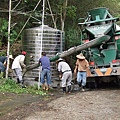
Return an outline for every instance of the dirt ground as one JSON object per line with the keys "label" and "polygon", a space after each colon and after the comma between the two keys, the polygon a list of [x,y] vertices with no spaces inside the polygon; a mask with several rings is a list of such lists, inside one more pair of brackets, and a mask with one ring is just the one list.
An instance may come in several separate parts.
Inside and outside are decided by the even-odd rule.
{"label": "dirt ground", "polygon": [[93,90],[86,89],[86,91],[85,92],[79,91],[78,90],[74,91],[70,94],[62,94],[61,89],[55,89],[48,92],[48,96],[44,96],[24,94],[19,95],[11,93],[0,93],[0,120],[74,120],[120,120],[120,89],[118,88],[102,88],[100,89],[91,89]]}

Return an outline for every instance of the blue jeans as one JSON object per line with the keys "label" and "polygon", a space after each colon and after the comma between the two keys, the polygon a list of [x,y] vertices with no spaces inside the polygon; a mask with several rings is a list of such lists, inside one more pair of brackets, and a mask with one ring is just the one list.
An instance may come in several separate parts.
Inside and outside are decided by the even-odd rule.
{"label": "blue jeans", "polygon": [[80,70],[77,74],[77,81],[79,85],[82,81],[82,84],[80,85],[85,86],[86,84],[86,79],[87,75],[86,71],[82,71],[81,73]]}
{"label": "blue jeans", "polygon": [[2,62],[0,62],[0,70],[1,72],[5,72],[6,68]]}
{"label": "blue jeans", "polygon": [[44,84],[45,82],[45,78],[46,76],[46,81],[49,86],[51,83],[51,75],[50,70],[46,69],[43,69],[41,72],[41,83]]}

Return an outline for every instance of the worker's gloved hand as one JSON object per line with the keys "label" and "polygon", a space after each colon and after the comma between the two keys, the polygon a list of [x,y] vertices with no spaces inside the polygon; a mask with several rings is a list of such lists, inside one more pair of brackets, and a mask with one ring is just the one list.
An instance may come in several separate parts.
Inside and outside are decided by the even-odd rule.
{"label": "worker's gloved hand", "polygon": [[26,68],[26,65],[24,65],[23,68]]}
{"label": "worker's gloved hand", "polygon": [[62,75],[59,75],[59,78],[62,78]]}
{"label": "worker's gloved hand", "polygon": [[23,67],[23,72],[25,72],[27,67],[25,64]]}

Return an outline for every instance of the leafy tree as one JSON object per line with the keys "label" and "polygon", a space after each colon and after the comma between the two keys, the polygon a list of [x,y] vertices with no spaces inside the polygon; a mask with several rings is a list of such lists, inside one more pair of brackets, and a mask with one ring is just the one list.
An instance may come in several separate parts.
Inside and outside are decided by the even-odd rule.
{"label": "leafy tree", "polygon": [[[53,22],[51,19],[51,15],[50,8],[51,5],[51,8],[57,28],[65,31],[65,37],[66,35],[65,42],[66,44],[70,44],[65,46],[74,46],[72,39],[74,39],[76,34],[75,33],[76,30],[78,34],[79,32],[78,19],[81,18],[86,17],[88,11],[93,8],[100,7],[105,7],[109,8],[110,12],[113,16],[120,16],[120,11],[119,9],[120,5],[120,1],[118,0],[95,0],[97,1],[91,0],[51,0],[46,0],[45,15],[45,24],[47,24],[52,27],[54,27]],[[36,22],[42,21],[41,20],[42,14],[41,16],[42,10],[42,0],[41,1],[41,2],[33,12],[33,10],[37,4],[39,0],[19,0],[21,1],[16,0],[14,1],[12,0],[12,20],[11,25],[17,24],[11,28],[11,43],[14,43],[16,37],[19,33],[26,21],[27,21],[28,17],[30,17],[29,21],[26,25],[24,29],[27,28],[38,26],[38,24],[33,24]],[[7,31],[8,11],[8,0],[3,0],[1,1],[0,2],[1,13],[0,16],[0,23],[4,23],[0,25],[1,30],[0,37],[1,38],[0,41],[5,42],[5,38],[7,41]],[[16,40],[21,40],[22,38],[20,37]],[[76,35],[76,41],[78,40]],[[4,21],[2,19],[7,20],[3,22]],[[49,4],[50,2],[50,6],[49,6],[48,2]],[[75,44],[77,43],[75,42],[74,42]]]}

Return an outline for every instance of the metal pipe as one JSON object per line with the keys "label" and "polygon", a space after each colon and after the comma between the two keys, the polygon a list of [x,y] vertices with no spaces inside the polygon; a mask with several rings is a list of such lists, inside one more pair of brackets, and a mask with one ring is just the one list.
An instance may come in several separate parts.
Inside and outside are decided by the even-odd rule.
{"label": "metal pipe", "polygon": [[[58,60],[60,57],[62,58],[66,56],[70,55],[78,51],[80,51],[88,48],[91,47],[101,44],[103,42],[105,42],[109,40],[110,38],[110,36],[106,35],[104,36],[102,36],[98,38],[94,38],[96,39],[90,41],[90,42],[82,44],[78,46],[73,47],[68,50],[61,53],[59,53],[55,56],[51,58],[50,59],[51,62]],[[40,66],[39,65],[38,63],[36,64],[32,64],[34,65],[27,66],[26,71],[27,72],[28,71],[36,68]]]}

